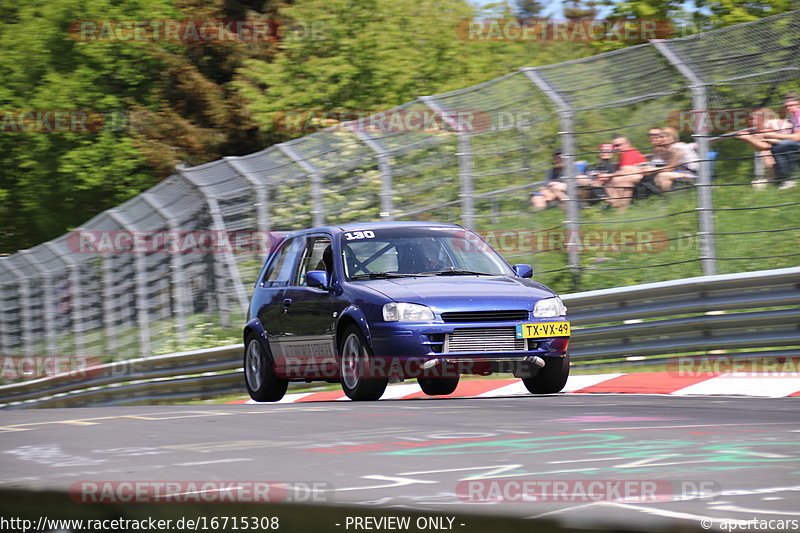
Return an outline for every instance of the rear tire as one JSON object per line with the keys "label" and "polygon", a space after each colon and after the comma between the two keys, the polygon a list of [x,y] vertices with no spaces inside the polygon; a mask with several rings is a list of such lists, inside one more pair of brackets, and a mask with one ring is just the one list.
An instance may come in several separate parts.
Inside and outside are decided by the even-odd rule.
{"label": "rear tire", "polygon": [[545,357],[545,366],[539,370],[535,376],[521,379],[528,391],[534,394],[550,394],[560,392],[566,384],[569,374],[569,353],[563,357]]}
{"label": "rear tire", "polygon": [[246,339],[244,354],[244,363],[245,383],[250,397],[259,402],[276,402],[283,398],[288,386],[288,379],[275,377],[272,360],[256,334],[250,333]]}
{"label": "rear tire", "polygon": [[388,377],[368,378],[371,363],[374,357],[371,350],[365,341],[359,329],[352,324],[345,330],[339,350],[339,358],[342,389],[351,400],[358,401],[371,401],[378,400],[384,392],[388,383]]}
{"label": "rear tire", "polygon": [[449,378],[429,378],[421,377],[417,378],[419,384],[422,390],[426,395],[433,396],[439,396],[452,394],[457,388],[459,381],[459,376]]}

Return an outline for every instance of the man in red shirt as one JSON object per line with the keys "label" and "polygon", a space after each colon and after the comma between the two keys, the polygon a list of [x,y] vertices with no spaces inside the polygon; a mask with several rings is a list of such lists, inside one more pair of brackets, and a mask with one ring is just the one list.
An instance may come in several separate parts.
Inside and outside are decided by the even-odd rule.
{"label": "man in red shirt", "polygon": [[[612,148],[620,154],[619,162],[620,168],[610,180],[606,189],[611,205],[617,207],[625,207],[630,204],[634,187],[642,180],[644,175],[642,165],[647,163],[647,159],[631,145],[629,140],[625,136],[621,135],[614,138],[612,142]],[[660,129],[655,133],[660,134]],[[655,132],[656,128],[651,130]]]}

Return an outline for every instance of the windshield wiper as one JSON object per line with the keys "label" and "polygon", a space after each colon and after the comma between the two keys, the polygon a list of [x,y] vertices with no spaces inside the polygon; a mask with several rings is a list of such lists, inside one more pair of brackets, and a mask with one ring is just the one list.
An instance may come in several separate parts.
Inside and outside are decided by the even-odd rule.
{"label": "windshield wiper", "polygon": [[351,280],[366,279],[396,278],[414,277],[423,276],[428,276],[433,274],[429,273],[419,273],[413,274],[407,273],[385,272],[371,272],[369,273],[357,274],[350,277]]}
{"label": "windshield wiper", "polygon": [[443,276],[450,275],[483,275],[496,276],[501,274],[493,273],[489,273],[477,271],[465,270],[443,270],[439,271],[431,272],[431,274]]}

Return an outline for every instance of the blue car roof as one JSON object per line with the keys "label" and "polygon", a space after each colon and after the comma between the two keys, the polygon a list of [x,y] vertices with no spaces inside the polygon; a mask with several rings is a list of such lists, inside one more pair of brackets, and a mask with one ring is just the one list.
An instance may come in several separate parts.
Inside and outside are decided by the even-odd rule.
{"label": "blue car roof", "polygon": [[313,232],[324,231],[336,234],[341,232],[385,228],[401,228],[406,227],[410,228],[421,227],[461,228],[463,227],[457,224],[417,221],[380,221],[376,222],[363,222],[343,224],[334,226],[325,226],[301,230],[294,233],[295,234]]}

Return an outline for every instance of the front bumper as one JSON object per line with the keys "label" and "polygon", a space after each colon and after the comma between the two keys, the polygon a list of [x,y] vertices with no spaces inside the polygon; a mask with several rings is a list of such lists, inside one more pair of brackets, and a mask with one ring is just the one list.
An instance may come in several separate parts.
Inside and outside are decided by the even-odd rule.
{"label": "front bumper", "polygon": [[419,323],[395,322],[375,324],[370,328],[371,339],[374,356],[384,368],[395,368],[395,373],[400,377],[419,377],[419,373],[437,375],[443,372],[451,374],[487,374],[501,372],[510,372],[522,376],[537,371],[550,357],[563,357],[567,354],[569,337],[556,337],[519,340],[515,343],[520,349],[495,349],[498,343],[496,338],[487,334],[487,343],[478,350],[452,350],[448,341],[456,330],[498,330],[515,329],[517,322],[443,323]]}

